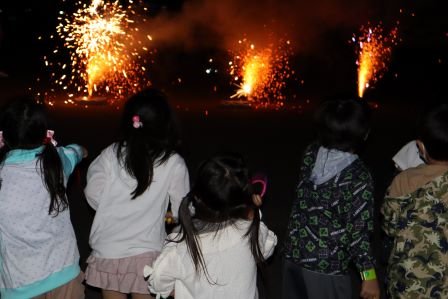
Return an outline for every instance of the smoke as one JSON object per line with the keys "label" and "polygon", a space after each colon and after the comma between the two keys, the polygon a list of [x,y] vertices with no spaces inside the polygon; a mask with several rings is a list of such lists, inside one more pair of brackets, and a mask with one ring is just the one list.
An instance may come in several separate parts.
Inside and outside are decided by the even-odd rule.
{"label": "smoke", "polygon": [[378,2],[374,0],[361,1],[349,0],[292,0],[288,1],[270,0],[192,0],[184,3],[181,13],[159,13],[157,17],[149,20],[147,29],[155,42],[163,44],[180,44],[189,50],[204,47],[221,48],[226,49],[240,39],[245,37],[258,44],[268,43],[272,37],[290,39],[295,47],[302,50],[312,48],[318,44],[322,34],[329,30],[351,27],[355,30],[375,14],[374,4]]}

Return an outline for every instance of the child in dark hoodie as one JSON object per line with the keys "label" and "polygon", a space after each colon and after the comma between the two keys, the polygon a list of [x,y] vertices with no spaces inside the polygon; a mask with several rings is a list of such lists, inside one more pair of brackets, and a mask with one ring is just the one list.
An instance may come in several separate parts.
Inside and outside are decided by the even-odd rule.
{"label": "child in dark hoodie", "polygon": [[320,106],[316,114],[316,121],[318,136],[317,142],[311,145],[306,149],[301,167],[299,184],[297,188],[297,197],[293,204],[285,246],[285,261],[283,271],[283,298],[340,299],[352,298],[351,280],[348,271],[350,262],[354,262],[360,273],[363,281],[360,296],[365,299],[379,299],[380,293],[374,266],[374,259],[371,252],[370,235],[373,230],[373,182],[369,171],[364,164],[355,153],[368,137],[370,120],[368,107],[358,100],[338,100],[326,102]]}

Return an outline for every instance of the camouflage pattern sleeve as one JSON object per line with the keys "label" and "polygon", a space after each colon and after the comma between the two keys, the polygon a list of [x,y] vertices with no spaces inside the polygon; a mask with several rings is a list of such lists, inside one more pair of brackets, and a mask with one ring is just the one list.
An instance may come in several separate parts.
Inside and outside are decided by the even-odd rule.
{"label": "camouflage pattern sleeve", "polygon": [[448,298],[448,239],[447,235],[448,227],[448,202],[444,199],[448,191],[448,172],[432,180],[411,193],[398,197],[387,196],[381,211],[385,217],[383,226],[384,230],[394,238],[394,244],[390,256],[387,271],[387,290],[390,298],[419,298],[444,299]]}
{"label": "camouflage pattern sleeve", "polygon": [[398,224],[398,216],[400,212],[400,206],[396,199],[386,196],[380,211],[383,216],[382,228],[385,233],[390,237],[395,237],[396,233],[396,228]]}

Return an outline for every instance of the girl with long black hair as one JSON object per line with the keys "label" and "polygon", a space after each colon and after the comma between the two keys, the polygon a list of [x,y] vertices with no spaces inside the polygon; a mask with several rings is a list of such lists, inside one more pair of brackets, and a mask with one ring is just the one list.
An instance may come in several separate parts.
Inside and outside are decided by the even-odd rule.
{"label": "girl with long black hair", "polygon": [[132,294],[133,298],[151,298],[142,273],[145,264],[151,264],[161,251],[166,235],[164,223],[165,215],[170,201],[173,216],[177,218],[177,213],[181,200],[189,192],[189,178],[187,168],[183,159],[177,152],[178,140],[175,129],[172,112],[164,94],[154,89],[147,89],[133,96],[125,103],[122,118],[123,138],[105,149],[90,165],[87,175],[87,183],[85,194],[88,202],[97,212],[91,229],[90,242],[92,253],[87,262],[86,279],[88,284],[103,289],[103,298],[127,298],[127,294]]}
{"label": "girl with long black hair", "polygon": [[79,255],[75,236],[71,222],[66,193],[66,182],[76,165],[87,155],[85,149],[74,144],[63,147],[56,147],[47,136],[48,127],[45,107],[28,98],[20,98],[6,106],[2,113],[0,124],[2,135],[0,154],[0,288],[1,298],[84,298],[84,290],[79,265]]}
{"label": "girl with long black hair", "polygon": [[183,200],[179,210],[180,231],[169,236],[169,241],[152,267],[145,267],[145,276],[149,276],[150,290],[165,298],[174,291],[176,299],[218,299],[225,298],[240,299],[258,298],[256,283],[257,266],[272,254],[277,242],[276,235],[261,222],[258,208],[261,203],[261,198],[253,192],[246,165],[240,156],[232,155],[225,155],[212,158],[204,162],[200,168],[194,185],[191,191]]}

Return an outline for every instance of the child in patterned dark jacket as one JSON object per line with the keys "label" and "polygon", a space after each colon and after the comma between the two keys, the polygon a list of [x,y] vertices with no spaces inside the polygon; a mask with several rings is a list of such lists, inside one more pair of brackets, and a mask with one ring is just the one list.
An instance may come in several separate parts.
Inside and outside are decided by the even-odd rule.
{"label": "child in patterned dark jacket", "polygon": [[374,259],[371,252],[370,235],[373,230],[373,182],[369,171],[355,153],[363,143],[368,135],[370,119],[367,107],[361,102],[353,100],[340,100],[325,102],[317,111],[316,118],[318,140],[306,149],[300,172],[300,180],[297,190],[297,197],[293,204],[285,246],[285,261],[283,271],[283,298],[344,299],[352,297],[351,279],[348,273],[349,263],[354,262],[360,273],[363,280],[360,297],[367,299],[379,298],[379,288],[374,267]]}

